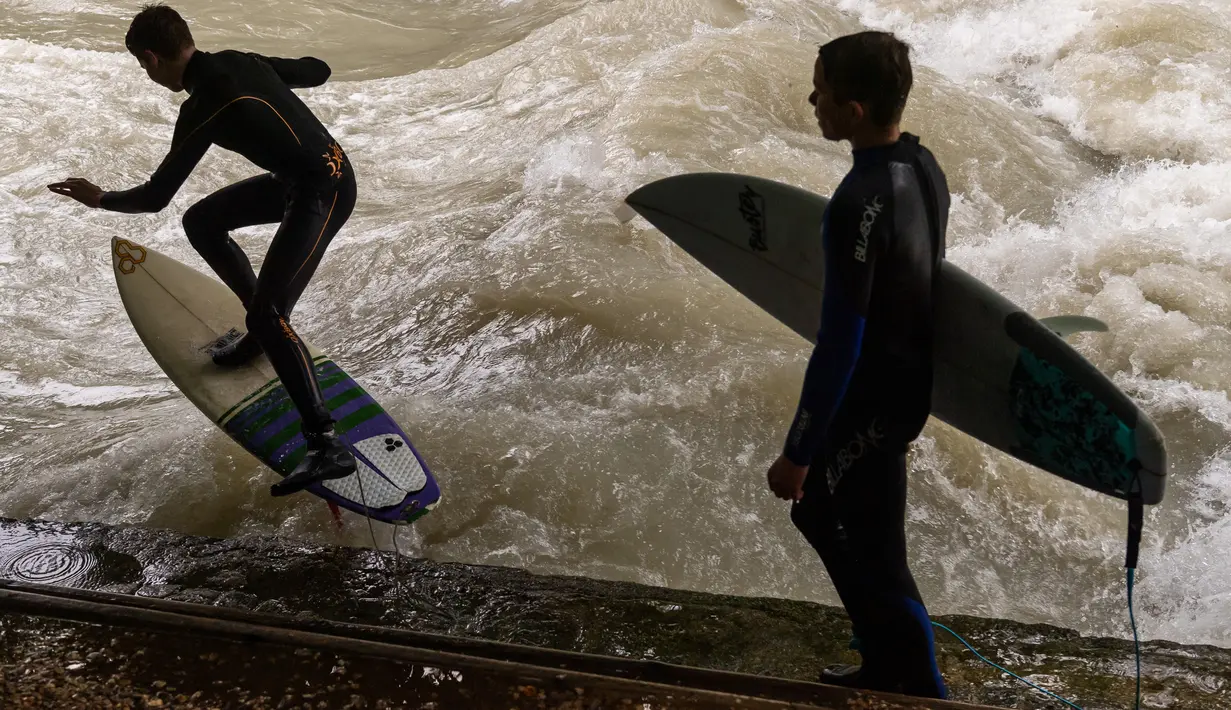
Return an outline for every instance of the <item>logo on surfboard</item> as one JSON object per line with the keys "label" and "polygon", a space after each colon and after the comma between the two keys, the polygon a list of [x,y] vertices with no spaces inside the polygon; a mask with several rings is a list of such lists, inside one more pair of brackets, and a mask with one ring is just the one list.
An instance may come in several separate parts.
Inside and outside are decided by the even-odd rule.
{"label": "logo on surfboard", "polygon": [[743,192],[739,193],[739,210],[742,217],[751,230],[748,244],[752,250],[760,252],[768,251],[768,246],[765,237],[766,230],[765,203],[763,196],[754,191],[751,187],[746,185]]}
{"label": "logo on surfboard", "polygon": [[146,258],[146,252],[144,248],[140,246],[132,244],[126,240],[121,239],[114,241],[113,252],[117,260],[117,264],[119,271],[123,274],[131,274],[135,272],[136,266],[144,262]]}

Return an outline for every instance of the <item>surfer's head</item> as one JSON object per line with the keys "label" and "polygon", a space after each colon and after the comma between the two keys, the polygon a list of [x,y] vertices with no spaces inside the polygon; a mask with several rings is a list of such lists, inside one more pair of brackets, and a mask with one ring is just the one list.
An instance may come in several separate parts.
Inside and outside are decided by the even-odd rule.
{"label": "surfer's head", "polygon": [[156,3],[143,7],[133,20],[125,38],[125,44],[129,52],[136,58],[151,80],[175,92],[183,90],[183,73],[188,60],[195,48],[194,41],[186,21],[171,7]]}
{"label": "surfer's head", "polygon": [[814,68],[813,91],[809,98],[824,137],[834,141],[851,140],[852,144],[880,135],[890,135],[896,140],[897,128],[913,82],[908,46],[889,32],[865,31],[836,38],[821,46]]}

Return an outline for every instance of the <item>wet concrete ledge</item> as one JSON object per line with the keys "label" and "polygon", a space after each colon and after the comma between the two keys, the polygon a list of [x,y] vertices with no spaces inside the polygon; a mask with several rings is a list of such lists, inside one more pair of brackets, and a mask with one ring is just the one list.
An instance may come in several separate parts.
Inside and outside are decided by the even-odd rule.
{"label": "wet concrete ledge", "polygon": [[[344,707],[601,708],[637,705],[643,708],[746,708],[750,710],[816,709],[955,710],[977,706],[854,692],[816,684],[481,641],[316,620],[310,624],[287,617],[198,604],[0,581],[0,630],[7,642],[0,656],[0,699],[6,707],[63,707],[79,700],[82,707],[118,706],[124,700],[135,706],[270,707],[278,695],[277,708]],[[54,649],[57,644],[75,647],[60,659]],[[46,642],[58,631],[64,644]],[[474,653],[440,651],[441,646]]]}
{"label": "wet concrete ledge", "polygon": [[[159,599],[208,605],[214,618],[231,623],[261,622],[263,628],[338,635],[338,622],[368,626],[341,632],[346,638],[604,677],[613,681],[706,688],[706,692],[753,692],[779,701],[836,703],[815,693],[825,687],[809,682],[826,662],[858,660],[846,647],[850,630],[840,609],[787,600],[729,597],[578,578],[542,576],[515,569],[428,562],[365,549],[309,546],[267,538],[211,539],[141,528],[0,519],[0,577],[125,595],[92,599],[137,611],[172,612],[153,608]],[[1089,710],[1132,707],[1134,683],[1132,642],[1084,637],[1056,627],[963,617],[936,619],[967,637],[984,655]],[[1143,646],[1143,707],[1231,709],[1231,650],[1151,641]],[[961,643],[939,632],[939,659],[954,700],[1012,708],[1053,708],[1065,706],[980,663]],[[8,586],[9,609],[3,616],[9,638],[19,637],[32,621],[17,623],[15,616],[38,608],[38,599],[11,605],[15,595],[35,593],[20,586]],[[57,612],[51,616],[108,624],[102,617],[83,618]],[[513,682],[521,671],[503,675],[489,667],[488,676]],[[429,661],[389,660],[425,668]]]}

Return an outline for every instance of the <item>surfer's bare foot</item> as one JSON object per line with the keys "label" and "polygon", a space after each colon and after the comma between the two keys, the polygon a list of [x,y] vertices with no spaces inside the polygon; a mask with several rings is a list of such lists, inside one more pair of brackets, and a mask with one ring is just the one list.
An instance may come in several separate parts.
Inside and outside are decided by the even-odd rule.
{"label": "surfer's bare foot", "polygon": [[221,367],[237,367],[245,364],[254,359],[262,353],[261,346],[250,333],[245,333],[239,337],[212,351],[210,356],[215,364]]}
{"label": "surfer's bare foot", "polygon": [[332,429],[320,434],[305,434],[308,444],[307,454],[297,467],[281,481],[271,486],[271,496],[277,497],[292,494],[302,490],[311,484],[326,480],[343,478],[356,471],[356,462],[354,456]]}

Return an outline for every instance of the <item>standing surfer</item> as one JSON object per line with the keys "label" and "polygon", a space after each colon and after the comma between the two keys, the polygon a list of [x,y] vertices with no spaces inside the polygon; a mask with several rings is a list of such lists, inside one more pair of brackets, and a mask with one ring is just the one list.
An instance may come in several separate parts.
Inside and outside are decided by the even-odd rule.
{"label": "standing surfer", "polygon": [[854,165],[835,191],[824,214],[825,294],[817,343],[808,365],[799,404],[781,456],[768,471],[768,484],[777,497],[792,501],[791,520],[819,554],[850,617],[863,661],[862,665],[826,668],[820,682],[934,698],[948,695],[935,658],[931,623],[908,565],[905,535],[906,451],[925,425],[931,409],[934,284],[943,255],[949,207],[948,182],[934,158],[913,134],[900,132],[899,123],[913,81],[908,46],[889,33],[867,31],[839,37],[821,46],[814,68],[811,103],[824,138],[834,141],[850,140]]}

